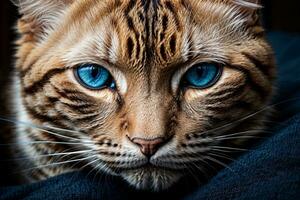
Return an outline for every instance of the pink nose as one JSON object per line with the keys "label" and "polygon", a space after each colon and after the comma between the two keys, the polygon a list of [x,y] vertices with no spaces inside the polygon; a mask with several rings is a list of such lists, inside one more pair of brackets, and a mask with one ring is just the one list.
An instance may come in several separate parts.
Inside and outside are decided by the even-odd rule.
{"label": "pink nose", "polygon": [[148,139],[138,138],[134,138],[130,140],[140,147],[141,152],[148,157],[149,157],[155,154],[155,153],[158,149],[164,142],[165,140],[162,138]]}

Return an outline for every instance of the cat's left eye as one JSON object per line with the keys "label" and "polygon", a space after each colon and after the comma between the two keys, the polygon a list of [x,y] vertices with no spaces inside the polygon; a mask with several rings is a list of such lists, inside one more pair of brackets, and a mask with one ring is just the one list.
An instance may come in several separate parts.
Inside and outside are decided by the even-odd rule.
{"label": "cat's left eye", "polygon": [[85,64],[76,68],[74,72],[77,79],[80,84],[89,89],[96,90],[107,88],[115,89],[116,85],[114,80],[112,76],[108,70],[102,66],[95,64]]}
{"label": "cat's left eye", "polygon": [[182,79],[181,82],[181,87],[190,87],[198,89],[202,89],[207,88],[213,85],[217,82],[220,77],[222,70],[222,66],[218,65],[219,64],[207,63],[200,63],[193,66],[184,74]]}

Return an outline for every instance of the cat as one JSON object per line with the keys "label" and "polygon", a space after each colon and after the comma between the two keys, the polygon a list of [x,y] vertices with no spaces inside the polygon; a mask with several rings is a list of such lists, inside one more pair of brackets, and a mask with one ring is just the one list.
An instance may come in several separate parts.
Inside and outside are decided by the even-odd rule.
{"label": "cat", "polygon": [[167,189],[182,178],[190,171],[199,171],[198,176],[205,176],[211,164],[223,164],[223,158],[231,158],[233,153],[242,149],[247,141],[264,132],[265,128],[264,122],[270,112],[263,109],[269,103],[273,93],[273,84],[276,72],[273,52],[266,39],[259,17],[260,4],[253,0],[95,0],[20,0],[14,2],[18,7],[21,15],[17,24],[18,38],[13,89],[13,105],[19,124],[15,132],[16,155],[28,158],[24,162],[18,161],[23,170],[22,176],[30,183],[68,172],[90,168],[95,172],[104,173],[121,177],[136,189],[159,191]]}

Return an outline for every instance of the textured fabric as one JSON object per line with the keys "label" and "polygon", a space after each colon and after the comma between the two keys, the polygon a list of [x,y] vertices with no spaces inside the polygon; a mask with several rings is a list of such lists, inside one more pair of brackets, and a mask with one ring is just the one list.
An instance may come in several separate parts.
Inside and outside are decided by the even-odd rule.
{"label": "textured fabric", "polygon": [[276,104],[278,121],[282,122],[279,126],[278,123],[271,124],[273,128],[273,134],[251,150],[243,155],[236,161],[230,164],[229,167],[222,170],[207,183],[197,188],[193,191],[189,191],[190,186],[188,181],[183,181],[166,192],[157,194],[140,192],[136,191],[121,180],[116,177],[103,177],[98,179],[79,172],[62,175],[51,179],[34,184],[4,188],[0,189],[0,199],[93,199],[171,199],[184,199],[188,200],[199,199],[300,199],[300,36],[280,33],[269,33],[269,39],[275,50],[279,71],[279,78],[277,84],[277,95],[274,99],[274,104]]}
{"label": "textured fabric", "polygon": [[300,198],[300,144],[300,115],[294,117],[287,122],[277,131],[275,135],[260,145],[259,147],[243,156],[229,166],[230,168],[222,171],[217,175],[207,184],[198,191],[191,195],[187,199],[249,199],[295,199]]}

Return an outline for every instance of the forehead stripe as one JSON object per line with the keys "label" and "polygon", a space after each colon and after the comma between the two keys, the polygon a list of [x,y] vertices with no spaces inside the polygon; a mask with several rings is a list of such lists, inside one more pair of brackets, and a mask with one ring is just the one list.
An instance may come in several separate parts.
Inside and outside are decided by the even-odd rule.
{"label": "forehead stripe", "polygon": [[176,11],[175,10],[174,5],[169,1],[168,0],[165,4],[167,9],[171,12],[173,16],[175,21],[176,27],[178,30],[181,30],[180,22],[179,17]]}

